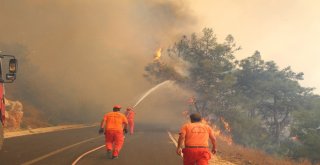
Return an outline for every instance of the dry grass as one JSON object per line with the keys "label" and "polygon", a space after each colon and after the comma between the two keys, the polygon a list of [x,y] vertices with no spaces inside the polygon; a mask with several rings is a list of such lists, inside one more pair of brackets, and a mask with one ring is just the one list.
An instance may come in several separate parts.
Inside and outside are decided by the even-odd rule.
{"label": "dry grass", "polygon": [[[12,127],[12,123],[8,123],[11,121],[7,120],[7,121],[5,129],[5,132],[19,131],[24,130],[32,129],[34,128],[47,127],[51,126],[47,121],[43,113],[31,105],[29,104],[23,104],[23,115],[21,121],[18,122],[21,124],[17,124],[17,126],[16,127]],[[15,120],[14,122],[16,122]]]}
{"label": "dry grass", "polygon": [[[217,147],[218,151],[216,155],[212,156],[212,159],[210,160],[210,164],[215,165],[215,164],[222,165],[231,165],[235,164],[244,165],[311,165],[310,161],[305,160],[303,161],[297,162],[293,160],[285,159],[281,159],[274,156],[268,154],[259,150],[255,149],[246,148],[236,144],[229,145],[225,142],[219,139],[219,136],[217,139]],[[178,134],[174,134],[174,137],[177,141],[178,137]]]}
{"label": "dry grass", "polygon": [[225,160],[227,160],[231,162],[236,164],[251,165],[299,165],[310,165],[312,164],[308,161],[304,161],[298,162],[292,160],[286,159],[288,160],[277,158],[274,156],[269,155],[261,151],[255,149],[245,148],[239,145],[234,144],[230,145],[229,145],[222,141],[218,138],[217,142],[218,148],[218,156]]}
{"label": "dry grass", "polygon": [[33,106],[28,104],[24,104],[24,110],[23,108],[24,114],[24,115],[22,119],[22,125],[21,125],[23,129],[29,128],[33,128],[46,127],[50,126],[47,121],[44,114]]}

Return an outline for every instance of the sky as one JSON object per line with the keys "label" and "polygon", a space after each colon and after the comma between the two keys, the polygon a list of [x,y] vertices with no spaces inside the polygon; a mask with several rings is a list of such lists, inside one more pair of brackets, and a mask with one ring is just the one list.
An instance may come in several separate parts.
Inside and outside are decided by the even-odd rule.
{"label": "sky", "polygon": [[320,49],[317,45],[320,41],[320,12],[318,8],[320,1],[302,0],[170,0],[123,0],[119,1],[93,0],[54,0],[23,0],[19,1],[5,0],[0,0],[0,49],[2,53],[16,55],[20,61],[18,76],[14,84],[7,85],[6,95],[13,100],[17,99],[22,101],[24,105],[30,104],[36,108],[50,113],[66,120],[73,120],[74,118],[64,115],[65,111],[73,111],[74,115],[86,117],[83,112],[97,111],[104,112],[114,104],[120,104],[127,106],[134,104],[142,94],[154,85],[147,81],[143,76],[145,66],[152,61],[155,52],[160,46],[165,50],[183,35],[200,32],[205,27],[213,28],[218,37],[221,41],[229,34],[233,35],[236,41],[242,48],[236,55],[239,60],[252,55],[257,50],[261,52],[263,60],[273,60],[282,68],[290,65],[295,72],[305,72],[305,80],[301,83],[306,87],[317,87],[316,93],[320,94],[320,76],[317,72],[320,68],[318,64]]}
{"label": "sky", "polygon": [[197,26],[199,28],[208,27],[213,28],[218,38],[222,40],[229,34],[233,35],[237,44],[243,48],[235,55],[239,60],[252,55],[256,49],[260,52],[264,60],[273,60],[282,68],[287,66],[291,66],[292,70],[296,72],[304,72],[304,80],[300,83],[305,87],[316,87],[315,93],[320,94],[320,65],[318,64],[320,60],[320,9],[319,11],[320,1],[316,0],[196,0],[198,1],[189,0],[189,4],[194,16],[198,19]]}

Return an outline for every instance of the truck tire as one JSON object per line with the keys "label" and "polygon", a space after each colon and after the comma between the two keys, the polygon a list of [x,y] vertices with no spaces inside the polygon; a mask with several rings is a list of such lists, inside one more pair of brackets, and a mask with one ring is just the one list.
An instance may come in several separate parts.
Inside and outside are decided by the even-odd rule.
{"label": "truck tire", "polygon": [[4,138],[4,132],[2,123],[0,121],[0,151],[1,149],[3,144]]}

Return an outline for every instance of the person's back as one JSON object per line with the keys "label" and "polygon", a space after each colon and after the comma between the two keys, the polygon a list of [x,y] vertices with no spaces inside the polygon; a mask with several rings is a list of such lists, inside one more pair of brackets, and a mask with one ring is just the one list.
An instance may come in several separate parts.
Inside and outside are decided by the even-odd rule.
{"label": "person's back", "polygon": [[185,133],[185,146],[199,146],[208,147],[209,133],[210,135],[211,129],[211,128],[206,124],[199,122],[195,123],[191,123],[185,124],[182,128],[184,129]]}
{"label": "person's back", "polygon": [[126,120],[124,115],[122,113],[118,112],[110,112],[106,114],[105,113],[104,119],[105,117],[106,126],[105,130],[111,130],[122,131],[123,129],[123,124]]}
{"label": "person's back", "polygon": [[[211,157],[209,149],[208,141],[210,140],[212,145],[212,149],[211,151],[214,155],[216,152],[216,148],[215,139],[212,128],[208,125],[201,122],[201,115],[197,113],[195,113],[190,115],[190,117],[191,123],[184,124],[181,129],[179,135],[178,143],[176,153],[180,156],[182,152],[183,154],[183,159],[184,165],[195,165],[193,164],[202,165],[208,165],[208,162]],[[186,146],[182,149],[183,142]]]}

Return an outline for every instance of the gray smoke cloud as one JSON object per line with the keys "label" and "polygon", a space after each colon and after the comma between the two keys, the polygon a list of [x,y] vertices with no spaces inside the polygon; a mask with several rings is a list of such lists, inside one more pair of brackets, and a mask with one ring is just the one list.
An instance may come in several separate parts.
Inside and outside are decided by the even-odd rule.
{"label": "gray smoke cloud", "polygon": [[143,77],[144,66],[153,59],[153,54],[158,47],[166,47],[183,34],[190,33],[196,22],[188,5],[180,1],[140,0],[136,1],[128,0],[116,1],[94,0],[73,0],[69,1],[61,0],[50,1],[42,0],[25,0],[21,1],[3,0],[0,3],[0,50],[6,53],[16,55],[20,61],[19,73],[16,82],[7,86],[7,93],[9,97],[29,103],[47,114],[49,121],[85,121],[89,119],[95,119],[104,112],[110,110],[113,104],[120,104],[124,106],[133,105],[140,95],[152,86]]}

